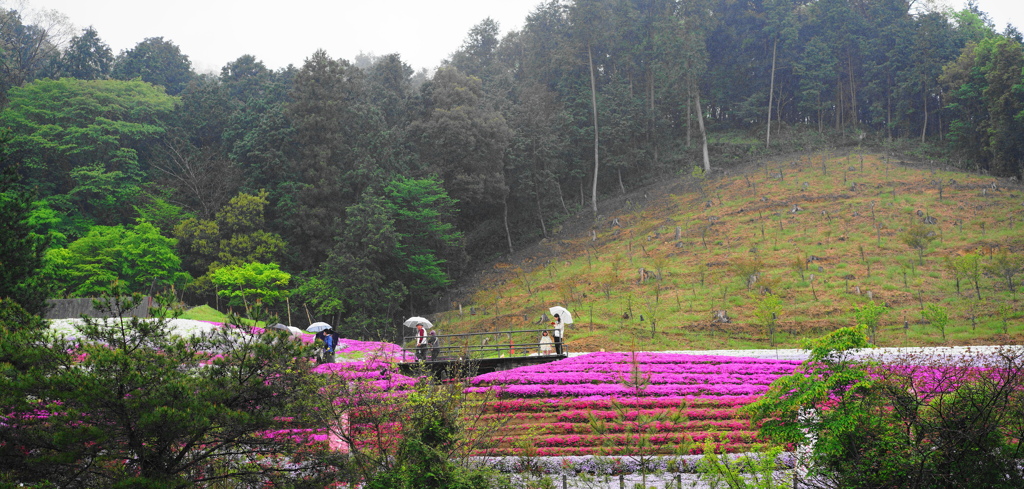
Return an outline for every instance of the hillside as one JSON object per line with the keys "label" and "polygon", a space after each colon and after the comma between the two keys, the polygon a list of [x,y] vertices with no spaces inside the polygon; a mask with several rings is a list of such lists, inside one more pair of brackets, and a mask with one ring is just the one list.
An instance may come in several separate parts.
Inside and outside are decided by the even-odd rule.
{"label": "hillside", "polygon": [[[855,323],[854,310],[873,302],[886,308],[880,318],[875,342],[882,346],[920,346],[1023,343],[1016,275],[1022,264],[1021,216],[1022,190],[1018,182],[939,168],[873,151],[852,149],[848,152],[805,155],[764,160],[714,173],[707,178],[685,175],[633,194],[618,211],[592,219],[586,211],[558,230],[554,237],[473,277],[478,287],[467,301],[452,300],[451,309],[435,316],[445,333],[544,328],[540,315],[553,305],[564,305],[572,311],[576,323],[566,331],[573,351],[648,349],[661,350],[772,347],[766,326],[772,310],[768,294],[779,297],[774,346],[795,347],[802,339]],[[714,311],[724,311],[730,322],[715,321]],[[924,310],[931,311],[933,322],[924,321]]]}

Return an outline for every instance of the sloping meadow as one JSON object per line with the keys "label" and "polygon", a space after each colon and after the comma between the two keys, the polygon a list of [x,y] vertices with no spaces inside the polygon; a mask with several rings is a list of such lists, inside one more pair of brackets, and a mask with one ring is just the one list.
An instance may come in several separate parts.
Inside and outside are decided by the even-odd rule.
{"label": "sloping meadow", "polygon": [[792,373],[801,362],[741,357],[652,353],[627,353],[599,352],[547,363],[472,377],[468,392],[494,399],[480,404],[480,409],[499,426],[483,445],[477,454],[493,456],[526,455],[553,456],[629,454],[639,449],[652,454],[679,455],[700,453],[709,442],[718,453],[746,452],[760,442],[747,415],[740,410],[764,393],[776,378]]}

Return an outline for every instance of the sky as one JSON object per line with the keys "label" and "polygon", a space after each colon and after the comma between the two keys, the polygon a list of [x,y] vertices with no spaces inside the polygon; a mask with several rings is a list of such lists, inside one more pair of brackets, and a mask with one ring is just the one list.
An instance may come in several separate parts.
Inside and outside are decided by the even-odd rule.
{"label": "sky", "polygon": [[[116,54],[149,37],[162,37],[177,44],[190,59],[197,72],[219,72],[221,67],[245,54],[252,54],[272,70],[290,65],[301,66],[304,60],[318,49],[323,49],[332,57],[353,60],[359,52],[380,55],[399,53],[404,61],[418,71],[422,68],[432,69],[461,46],[470,28],[489,16],[498,22],[503,34],[522,27],[528,14],[541,4],[541,0],[178,0],[167,2],[152,2],[136,0],[0,0],[0,5],[11,9],[22,3],[33,9],[54,9],[66,15],[80,30],[91,25]],[[977,0],[980,10],[988,12],[1000,33],[1009,22],[1024,32],[1024,0]],[[966,3],[962,0],[939,0],[959,10]]]}

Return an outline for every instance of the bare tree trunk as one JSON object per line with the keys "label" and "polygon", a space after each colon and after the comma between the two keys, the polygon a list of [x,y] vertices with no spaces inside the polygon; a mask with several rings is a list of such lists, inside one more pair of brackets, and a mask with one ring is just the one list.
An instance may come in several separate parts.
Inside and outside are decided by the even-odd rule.
{"label": "bare tree trunk", "polygon": [[694,91],[698,119],[698,124],[703,143],[703,157],[704,169],[707,174],[711,169],[709,159],[707,139],[705,127],[703,119],[703,113],[700,102],[699,89]]}
{"label": "bare tree trunk", "polygon": [[691,130],[692,108],[691,102],[692,98],[690,78],[689,73],[687,76],[687,90],[686,105],[687,109],[686,124],[686,145],[688,149],[691,144]]}
{"label": "bare tree trunk", "polygon": [[770,86],[768,108],[766,139],[766,148],[770,147],[771,126],[773,98],[774,92],[774,78],[776,66],[776,58],[778,39],[775,39],[773,46],[772,69],[771,67]]}
{"label": "bare tree trunk", "polygon": [[503,217],[510,254],[514,253],[513,245],[512,243],[508,221],[508,213],[507,198],[507,194],[503,197],[504,215]]}
{"label": "bare tree trunk", "polygon": [[887,108],[887,117],[886,121],[887,125],[887,138],[890,143],[893,139],[892,130],[892,112],[891,108],[892,92],[892,81],[891,74],[887,74]]}
{"label": "bare tree trunk", "polygon": [[923,120],[921,134],[921,142],[924,143],[926,139],[926,135],[928,122],[928,100],[927,93],[926,84],[923,84]]}
{"label": "bare tree trunk", "polygon": [[559,199],[563,207],[564,213],[569,214],[564,198],[564,195],[559,182],[555,179],[555,184],[558,190],[559,195]]}
{"label": "bare tree trunk", "polygon": [[537,209],[538,213],[538,217],[542,228],[542,233],[545,238],[549,237],[548,236],[546,231],[546,227],[542,209],[540,196],[541,192],[539,188],[535,192]]}
{"label": "bare tree trunk", "polygon": [[588,43],[588,57],[590,73],[594,135],[594,169],[592,189],[592,209],[595,215],[598,213],[597,205],[597,193],[599,162],[599,142],[598,117],[596,99],[596,82],[591,47]]}
{"label": "bare tree trunk", "polygon": [[621,168],[617,168],[618,179],[620,187],[621,193],[624,195],[626,192],[623,182],[621,174]]}

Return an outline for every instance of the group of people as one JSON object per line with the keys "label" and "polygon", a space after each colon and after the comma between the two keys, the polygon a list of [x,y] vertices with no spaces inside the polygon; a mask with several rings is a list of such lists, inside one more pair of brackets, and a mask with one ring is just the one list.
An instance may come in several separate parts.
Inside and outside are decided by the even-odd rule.
{"label": "group of people", "polygon": [[316,364],[330,363],[334,363],[335,352],[338,347],[341,336],[330,327],[316,333],[314,339],[314,343],[318,342],[322,342],[323,346],[317,350]]}
{"label": "group of people", "polygon": [[557,355],[562,355],[562,341],[564,330],[564,326],[559,314],[554,314],[552,325],[553,334],[549,336],[547,331],[543,331],[539,343],[539,350],[541,355],[552,355],[552,345]]}

